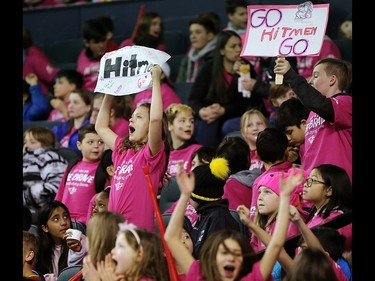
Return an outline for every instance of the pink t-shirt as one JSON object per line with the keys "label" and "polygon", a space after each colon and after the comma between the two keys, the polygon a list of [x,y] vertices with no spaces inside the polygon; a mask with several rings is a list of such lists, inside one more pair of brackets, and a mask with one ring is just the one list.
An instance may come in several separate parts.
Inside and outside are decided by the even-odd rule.
{"label": "pink t-shirt", "polygon": [[[322,217],[318,215],[314,215],[310,221],[307,224],[308,227],[311,228],[318,225],[322,224],[334,218],[343,214],[344,213],[340,210],[332,210],[327,218],[323,219]],[[350,251],[352,250],[352,224],[349,224],[345,226],[339,229],[338,228],[338,232],[346,237],[345,246],[345,250]]]}
{"label": "pink t-shirt", "polygon": [[44,94],[48,94],[48,89],[52,84],[52,82],[59,69],[53,66],[49,58],[37,47],[33,46],[28,51],[26,55],[25,61],[23,65],[23,80],[29,73],[34,73],[38,78],[38,83],[41,87]]}
{"label": "pink t-shirt", "polygon": [[101,58],[96,59],[92,59],[86,56],[86,48],[84,48],[81,52],[78,57],[77,64],[77,68],[76,70],[83,75],[83,86],[82,88],[93,92],[96,86],[98,75],[99,75],[100,63]]}
{"label": "pink t-shirt", "polygon": [[306,78],[308,78],[312,76],[312,74],[315,63],[321,59],[326,58],[334,58],[341,59],[341,54],[339,49],[333,41],[326,35],[325,35],[320,53],[318,56],[297,56],[297,64],[298,74]]}
{"label": "pink t-shirt", "polygon": [[312,111],[311,111],[307,120],[305,135],[305,151],[301,162],[306,172],[310,173],[311,170],[316,166],[320,164],[331,164],[336,165],[342,168],[347,172],[350,179],[352,180],[352,97],[347,95],[340,95],[335,97],[330,98],[334,109],[335,118],[333,123],[328,122]]}
{"label": "pink t-shirt", "polygon": [[122,137],[117,137],[112,155],[112,159],[114,164],[114,173],[111,184],[111,190],[109,198],[108,210],[118,212],[123,215],[125,219],[139,227],[145,228],[155,233],[154,224],[154,209],[151,197],[149,193],[146,177],[143,171],[143,166],[148,166],[153,190],[155,197],[161,182],[161,178],[164,172],[164,168],[166,163],[166,156],[163,143],[161,150],[156,155],[152,156],[148,144],[135,153],[133,149],[124,150],[120,155],[117,149],[122,141]]}
{"label": "pink t-shirt", "polygon": [[58,189],[55,199],[64,203],[69,209],[72,220],[76,219],[76,220],[81,222],[86,223],[87,215],[87,208],[92,198],[96,193],[95,188],[95,176],[96,170],[100,162],[99,161],[92,163],[81,160],[72,168],[67,176],[66,183],[65,182],[65,174],[62,180]]}
{"label": "pink t-shirt", "polygon": [[127,136],[129,133],[129,121],[123,118],[121,118],[112,126],[111,127],[112,131],[116,133],[118,136],[123,137]]}
{"label": "pink t-shirt", "polygon": [[[182,102],[180,98],[176,93],[168,84],[164,82],[165,83],[161,83],[161,89],[163,106],[163,110],[166,110],[170,104],[175,103],[180,103]],[[140,104],[147,103],[151,103],[152,93],[152,88],[151,88],[144,90],[136,94],[133,101],[133,109],[137,108]]]}
{"label": "pink t-shirt", "polygon": [[[186,280],[203,281],[207,280],[202,276],[202,274],[201,267],[200,266],[199,261],[195,260],[190,267],[188,272],[186,275]],[[263,277],[260,270],[260,264],[261,263],[257,262],[253,264],[252,271],[250,272],[244,277],[239,280],[243,281],[266,281]],[[266,279],[269,280],[273,280],[272,278],[270,279]]]}
{"label": "pink t-shirt", "polygon": [[191,167],[192,166],[191,155],[198,149],[203,146],[200,144],[192,144],[182,149],[174,150],[173,149],[170,153],[168,165],[168,172],[170,176],[174,176],[177,172],[178,164],[181,160],[184,162],[184,170],[188,173],[190,173]]}
{"label": "pink t-shirt", "polygon": [[224,199],[228,199],[229,205],[229,209],[231,209],[236,210],[239,205],[244,205],[248,208],[250,209],[251,205],[252,197],[252,189],[238,181],[237,179],[233,178],[229,177],[231,178],[228,178],[224,186],[224,193],[222,197]]}
{"label": "pink t-shirt", "polygon": [[258,169],[262,170],[264,172],[265,170],[263,161],[261,161],[256,153],[256,150],[250,150],[250,156],[251,162],[249,170]]}

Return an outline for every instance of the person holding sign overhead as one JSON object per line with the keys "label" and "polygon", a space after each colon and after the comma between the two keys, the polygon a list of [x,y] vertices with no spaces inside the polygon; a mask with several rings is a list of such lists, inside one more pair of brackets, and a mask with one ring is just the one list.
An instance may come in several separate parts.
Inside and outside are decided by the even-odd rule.
{"label": "person holding sign overhead", "polygon": [[274,71],[277,74],[284,75],[284,80],[289,84],[304,106],[311,111],[306,122],[305,141],[305,152],[300,162],[308,173],[317,165],[322,164],[333,164],[345,169],[352,180],[352,96],[343,92],[352,78],[349,63],[345,61],[333,58],[325,58],[317,62],[314,66],[311,78],[308,82],[303,76],[297,74],[290,66],[289,62],[284,59],[277,59]]}
{"label": "person holding sign overhead", "polygon": [[146,229],[154,232],[154,211],[145,176],[142,169],[145,166],[149,166],[151,180],[154,190],[155,197],[158,189],[161,184],[166,174],[170,149],[168,141],[168,131],[166,115],[163,110],[163,106],[161,92],[161,69],[159,65],[155,65],[151,68],[152,82],[152,98],[151,103],[144,103],[135,109],[129,121],[129,135],[125,137],[118,136],[109,126],[110,109],[114,95],[110,94],[106,94],[104,98],[97,118],[95,127],[99,135],[105,143],[113,152],[112,157],[114,165],[114,174],[112,179],[110,196],[108,206],[108,211],[116,211],[123,215],[129,222]]}

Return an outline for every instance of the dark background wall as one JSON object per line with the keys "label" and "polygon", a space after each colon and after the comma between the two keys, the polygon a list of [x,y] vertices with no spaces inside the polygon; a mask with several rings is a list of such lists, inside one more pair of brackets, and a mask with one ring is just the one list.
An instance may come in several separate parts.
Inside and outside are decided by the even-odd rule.
{"label": "dark background wall", "polygon": [[[212,11],[217,13],[221,17],[223,25],[227,25],[227,19],[225,11],[225,0],[146,0],[142,1],[130,0],[120,1],[98,3],[91,3],[62,7],[44,8],[24,9],[23,14],[23,24],[30,29],[34,41],[37,45],[46,46],[56,41],[71,39],[81,38],[81,24],[88,19],[109,14],[113,20],[115,25],[115,36],[126,38],[131,36],[141,5],[145,3],[145,11],[154,11],[160,14],[163,18],[166,31],[178,30],[188,33],[188,21],[198,14],[203,12]],[[340,24],[346,17],[352,13],[352,0],[332,0],[326,2],[330,3],[330,18],[327,30],[327,34],[334,38],[336,37],[338,28]],[[264,5],[271,4],[299,4],[305,2],[304,0],[250,0],[250,4],[260,4]]]}

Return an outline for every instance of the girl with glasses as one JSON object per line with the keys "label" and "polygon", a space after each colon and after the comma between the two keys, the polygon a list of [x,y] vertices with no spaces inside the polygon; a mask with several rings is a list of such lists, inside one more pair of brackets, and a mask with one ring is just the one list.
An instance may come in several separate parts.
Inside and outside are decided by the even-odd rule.
{"label": "girl with glasses", "polygon": [[[346,171],[342,168],[332,164],[321,164],[314,167],[305,181],[302,195],[303,199],[313,204],[307,220],[307,226],[311,228],[326,222],[352,209],[352,189],[350,179]],[[352,225],[349,224],[337,230],[346,237],[346,241],[345,250],[351,251],[352,245]]]}

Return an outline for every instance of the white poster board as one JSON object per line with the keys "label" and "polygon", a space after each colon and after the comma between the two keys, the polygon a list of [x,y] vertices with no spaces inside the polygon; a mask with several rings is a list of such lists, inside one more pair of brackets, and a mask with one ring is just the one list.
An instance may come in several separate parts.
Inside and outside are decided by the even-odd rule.
{"label": "white poster board", "polygon": [[104,54],[100,62],[100,68],[97,83],[94,92],[100,92],[105,94],[109,94],[117,96],[127,95],[137,93],[146,89],[152,85],[152,79],[150,71],[154,64],[163,65],[171,56],[165,52],[151,48],[140,46],[126,46],[126,47]]}
{"label": "white poster board", "polygon": [[248,21],[246,35],[242,51],[240,56],[261,56],[268,57],[283,56],[281,57],[294,56],[319,55],[322,46],[328,20],[329,8],[329,4],[322,4],[314,5],[310,1],[297,5],[247,5],[248,17]]}

